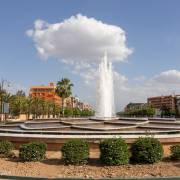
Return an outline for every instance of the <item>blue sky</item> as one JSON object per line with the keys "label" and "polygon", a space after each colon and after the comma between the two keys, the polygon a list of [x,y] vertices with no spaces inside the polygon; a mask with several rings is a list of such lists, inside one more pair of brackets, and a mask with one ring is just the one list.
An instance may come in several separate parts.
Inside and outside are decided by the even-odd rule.
{"label": "blue sky", "polygon": [[[180,85],[180,28],[180,13],[179,9],[180,5],[180,1],[176,0],[153,0],[149,1],[139,0],[134,1],[128,0],[106,0],[76,0],[72,1],[68,0],[52,0],[33,0],[29,1],[19,0],[14,1],[6,0],[0,0],[0,76],[8,80],[17,86],[13,88],[25,88],[27,91],[30,85],[45,84],[51,81],[55,82],[63,76],[71,79],[75,85],[74,88],[74,94],[77,94],[81,99],[94,104],[93,96],[88,95],[94,93],[93,88],[85,84],[82,77],[77,74],[73,74],[71,68],[61,62],[58,62],[53,56],[44,61],[38,55],[33,40],[26,35],[26,31],[33,28],[33,24],[37,19],[41,19],[51,24],[59,22],[79,13],[85,16],[94,18],[100,20],[104,23],[119,26],[126,32],[127,42],[127,46],[133,49],[133,53],[129,56],[125,62],[117,62],[113,63],[115,71],[128,80],[119,85],[123,87],[117,88],[116,92],[119,96],[116,108],[121,109],[124,105],[130,101],[145,101],[147,96],[151,95],[166,94],[175,92],[180,94],[179,83]],[[157,88],[153,88],[158,82],[162,85]],[[150,92],[144,93],[150,85]],[[135,87],[133,92],[130,90]],[[139,92],[141,90],[144,92]]]}

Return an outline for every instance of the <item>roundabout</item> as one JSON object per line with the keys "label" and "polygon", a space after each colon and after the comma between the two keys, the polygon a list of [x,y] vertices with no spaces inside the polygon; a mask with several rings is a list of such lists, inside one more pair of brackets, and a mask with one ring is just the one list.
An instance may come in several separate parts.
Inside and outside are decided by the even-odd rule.
{"label": "roundabout", "polygon": [[133,135],[140,134],[165,134],[173,132],[180,132],[180,121],[176,119],[170,118],[165,119],[155,118],[133,118],[119,117],[119,118],[107,120],[101,120],[94,118],[70,118],[48,119],[38,119],[30,120],[23,122],[15,122],[4,124],[0,126],[0,133],[4,132],[11,133],[22,133],[26,134],[30,133],[37,134],[52,134],[56,135],[61,134],[83,134],[105,134],[109,135],[114,134],[114,135],[125,134],[135,134]]}
{"label": "roundabout", "polygon": [[91,153],[98,152],[98,144],[102,139],[122,137],[129,144],[133,143],[137,138],[147,136],[152,136],[159,139],[163,145],[164,149],[167,154],[169,153],[169,146],[175,144],[180,143],[180,121],[177,119],[169,118],[165,119],[155,118],[135,118],[119,117],[118,119],[110,120],[98,120],[90,118],[71,118],[49,119],[37,119],[31,120],[24,122],[16,122],[8,124],[8,123],[0,126],[0,135],[1,139],[6,139],[12,141],[15,145],[17,149],[22,143],[38,140],[41,140],[47,143],[49,150],[59,150],[63,143],[70,139],[85,139],[89,141],[90,145]]}

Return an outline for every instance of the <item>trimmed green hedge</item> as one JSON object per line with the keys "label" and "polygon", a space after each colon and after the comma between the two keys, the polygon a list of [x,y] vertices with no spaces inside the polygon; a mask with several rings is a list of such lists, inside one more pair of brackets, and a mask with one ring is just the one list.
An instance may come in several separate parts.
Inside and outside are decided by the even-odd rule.
{"label": "trimmed green hedge", "polygon": [[120,138],[116,139],[107,139],[101,142],[100,145],[100,152],[101,152],[100,156],[100,160],[103,164],[110,165],[118,165],[127,164],[129,162],[129,158],[130,154],[129,155],[128,147],[124,140]]}
{"label": "trimmed green hedge", "polygon": [[171,156],[171,159],[175,160],[179,160],[180,158],[180,145],[174,145],[170,147],[171,154],[170,158]]}
{"label": "trimmed green hedge", "polygon": [[13,144],[9,141],[5,140],[1,140],[0,143],[0,155],[6,156],[5,157],[10,155],[14,147]]}
{"label": "trimmed green hedge", "polygon": [[44,159],[45,157],[47,146],[45,143],[41,142],[29,142],[31,143],[21,145],[19,152],[19,158],[23,161],[40,161]]}
{"label": "trimmed green hedge", "polygon": [[131,148],[132,158],[131,156],[132,161],[136,162],[137,163],[153,163],[157,162],[161,160],[163,156],[163,149],[162,145],[159,140],[151,137],[144,137],[146,138],[140,137],[137,141],[133,143]]}
{"label": "trimmed green hedge", "polygon": [[61,149],[62,153],[62,157],[63,161],[67,164],[78,164],[76,165],[82,164],[86,164],[88,162],[89,152],[89,146],[87,142],[88,141],[78,139],[76,140],[71,140],[65,143]]}

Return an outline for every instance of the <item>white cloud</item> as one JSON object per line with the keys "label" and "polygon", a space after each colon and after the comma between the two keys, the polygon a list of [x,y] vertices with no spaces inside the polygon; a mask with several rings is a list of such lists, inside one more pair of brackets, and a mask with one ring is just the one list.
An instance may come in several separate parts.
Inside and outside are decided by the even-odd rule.
{"label": "white cloud", "polygon": [[26,31],[26,35],[30,37],[33,35],[33,31],[34,30],[30,29]]}
{"label": "white cloud", "polygon": [[[123,61],[132,53],[132,49],[129,49],[126,44],[126,33],[121,27],[104,23],[93,18],[89,18],[80,14],[76,15],[69,18],[63,21],[52,24],[39,19],[34,22],[34,28],[26,31],[26,34],[33,39],[34,44],[37,51],[40,56],[45,59],[51,58],[55,58],[69,66],[71,72],[78,75],[84,79],[84,81],[88,88],[88,90],[94,91],[96,86],[96,80],[98,75],[97,70],[97,63],[98,65],[105,51],[106,51],[108,55],[108,59],[113,62],[116,61]],[[115,89],[119,90],[126,89],[125,85],[127,81],[127,78],[117,72],[114,72],[115,85]],[[95,92],[94,95],[95,100]]]}
{"label": "white cloud", "polygon": [[160,83],[171,84],[180,84],[180,71],[174,70],[169,70],[167,71],[161,72],[160,74],[153,77],[152,80],[154,80]]}
{"label": "white cloud", "polygon": [[135,77],[134,79],[136,83],[135,84],[130,80],[122,84],[118,82],[117,81],[114,86],[118,86],[122,88],[117,88],[115,87],[116,103],[116,107],[117,111],[121,109],[121,110],[130,102],[147,102],[147,98],[150,97],[155,96],[175,94],[180,94],[180,72],[177,70],[169,70],[159,73],[159,74],[152,77],[147,78],[147,77],[142,81],[137,81]]}
{"label": "white cloud", "polygon": [[[112,62],[117,61],[124,61],[133,51],[126,46],[126,32],[120,27],[104,23],[93,18],[89,18],[80,14],[79,14],[63,21],[51,24],[42,20],[36,20],[33,29],[27,30],[26,34],[33,39],[33,41],[39,55],[43,58],[47,59],[51,57],[68,65],[72,73],[76,74],[83,78],[87,86],[85,90],[80,94],[83,94],[81,98],[85,99],[90,99],[95,103],[95,82],[97,78],[97,65],[106,50],[108,54],[108,57]],[[115,92],[116,110],[124,109],[123,108],[128,102],[146,102],[147,97],[152,96],[172,94],[174,92],[179,93],[180,85],[180,71],[174,70],[169,70],[149,78],[143,76],[138,76],[130,80],[125,76],[117,72],[114,72],[114,78],[115,82],[114,86]],[[135,84],[131,82],[134,80]]]}
{"label": "white cloud", "polygon": [[125,32],[121,27],[113,25],[106,24],[93,18],[89,18],[80,14],[76,15],[69,18],[64,20],[64,21],[51,24],[39,19],[35,21],[33,29],[27,30],[26,34],[30,37],[32,37],[36,48],[41,57],[45,58],[52,57],[56,58],[64,62],[74,64],[81,62],[90,63],[96,63],[100,60],[106,50],[108,54],[108,58],[114,61],[124,61],[133,51],[126,46],[126,36]]}
{"label": "white cloud", "polygon": [[147,78],[143,75],[139,76],[138,76],[133,79],[136,81],[143,81]]}

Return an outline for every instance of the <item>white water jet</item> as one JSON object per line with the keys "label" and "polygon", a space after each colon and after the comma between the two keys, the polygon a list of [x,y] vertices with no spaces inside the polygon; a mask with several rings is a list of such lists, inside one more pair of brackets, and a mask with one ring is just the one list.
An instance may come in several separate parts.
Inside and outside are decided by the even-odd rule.
{"label": "white water jet", "polygon": [[99,65],[99,77],[97,86],[97,105],[96,109],[97,109],[95,116],[98,117],[106,118],[110,118],[115,116],[114,103],[114,95],[113,80],[112,63],[108,61],[107,57],[107,53],[105,53],[101,63]]}

